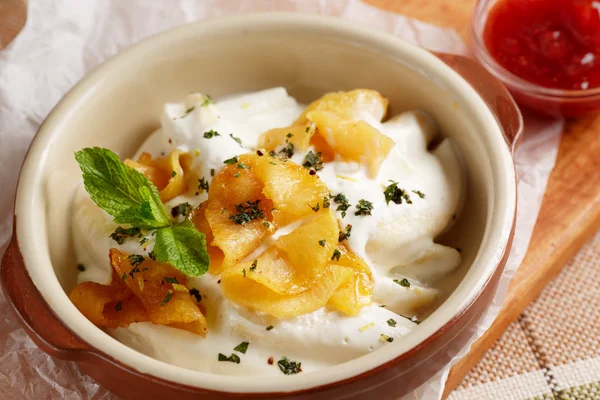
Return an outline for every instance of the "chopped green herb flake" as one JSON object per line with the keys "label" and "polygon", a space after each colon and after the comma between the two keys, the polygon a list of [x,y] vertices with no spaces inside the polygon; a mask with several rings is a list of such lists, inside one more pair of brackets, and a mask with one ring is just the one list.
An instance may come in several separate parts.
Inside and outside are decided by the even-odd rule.
{"label": "chopped green herb flake", "polygon": [[145,259],[142,255],[136,254],[132,254],[128,256],[128,260],[130,264],[132,267],[136,267],[142,263]]}
{"label": "chopped green herb flake", "polygon": [[204,132],[204,133],[203,137],[205,138],[210,139],[217,136],[221,136],[218,132],[211,129],[210,131]]}
{"label": "chopped green herb flake", "polygon": [[291,132],[288,132],[286,136],[288,139],[294,136]]}
{"label": "chopped green herb flake", "polygon": [[173,295],[173,293],[169,291],[161,302],[160,305],[161,307],[168,303],[171,299]]}
{"label": "chopped green herb flake", "polygon": [[204,191],[208,192],[209,188],[209,183],[204,177],[198,180],[198,187],[196,192],[196,196],[197,195],[203,191]]}
{"label": "chopped green herb flake", "polygon": [[264,221],[263,224],[264,227],[268,229],[270,228],[270,223],[268,221]]}
{"label": "chopped green herb flake", "polygon": [[386,321],[389,326],[394,327],[396,326],[396,321],[393,319],[391,318]]}
{"label": "chopped green herb flake", "polygon": [[224,161],[223,163],[226,164],[230,165],[234,164],[238,162],[238,160],[237,156],[235,156],[231,158]]}
{"label": "chopped green herb flake", "polygon": [[143,247],[145,243],[149,240],[149,239],[145,237],[143,238],[139,241],[140,246],[142,246]]}
{"label": "chopped green herb flake", "polygon": [[248,348],[249,342],[243,342],[234,348],[234,351],[237,351],[245,355]]}
{"label": "chopped green herb flake", "polygon": [[298,363],[294,361],[290,361],[287,357],[283,357],[282,359],[278,361],[278,365],[281,371],[286,375],[296,374],[302,371],[301,367],[301,363],[302,362]]}
{"label": "chopped green herb flake", "polygon": [[177,172],[176,171],[172,171],[171,176],[171,177],[175,177],[177,174]]}
{"label": "chopped green herb flake", "polygon": [[336,211],[342,211],[341,215],[343,219],[346,215],[346,211],[349,209],[350,205],[345,195],[341,193],[340,193],[333,197],[334,202],[339,204],[337,208],[336,207]]}
{"label": "chopped green herb flake", "polygon": [[309,203],[309,207],[315,212],[318,212],[320,209],[320,203],[318,203],[314,206],[311,206]]}
{"label": "chopped green herb flake", "polygon": [[179,204],[171,209],[171,215],[175,218],[181,215],[182,216],[186,218],[188,217],[191,212],[192,212],[193,208],[188,202],[187,202]]}
{"label": "chopped green herb flake", "polygon": [[153,260],[156,260],[156,256],[154,251],[152,251],[148,253],[149,258]]}
{"label": "chopped green herb flake", "polygon": [[231,132],[229,136],[234,140],[242,147],[243,147],[243,146],[242,142],[240,138],[236,137],[235,137]]}
{"label": "chopped green herb flake", "polygon": [[341,254],[339,250],[335,249],[333,254],[331,258],[332,262],[334,260],[339,261]]}
{"label": "chopped green herb flake", "polygon": [[115,229],[115,231],[108,236],[119,244],[123,244],[125,239],[131,237],[137,236],[139,237],[141,233],[141,229],[138,227],[133,227],[125,229],[120,226]]}
{"label": "chopped green herb flake", "polygon": [[368,215],[372,215],[371,213],[374,208],[372,202],[362,199],[361,199],[356,206],[357,211],[355,213],[356,216],[362,215],[364,216]]}
{"label": "chopped green herb flake", "polygon": [[394,279],[393,281],[399,285],[403,287],[410,288],[411,285],[409,281],[405,278],[401,279],[403,280]]}
{"label": "chopped green herb flake", "polygon": [[270,326],[266,327],[266,330],[269,331],[273,329],[275,327],[272,325],[268,325]]}
{"label": "chopped green herb flake", "polygon": [[280,149],[279,153],[288,158],[291,158],[294,154],[294,146],[293,144],[288,142],[286,146],[281,151]]}
{"label": "chopped green herb flake", "polygon": [[201,107],[205,107],[209,105],[209,104],[213,104],[215,103],[213,99],[209,95],[205,94],[202,94],[203,102],[201,105]]}
{"label": "chopped green herb flake", "polygon": [[127,276],[127,273],[123,273],[122,277],[121,278],[122,281],[125,281]]}
{"label": "chopped green herb flake", "polygon": [[323,208],[326,209],[330,208],[330,198],[329,196],[325,196],[323,200]]}
{"label": "chopped green herb flake", "polygon": [[176,277],[164,277],[164,281],[168,283],[175,284],[179,284],[179,283]]}
{"label": "chopped green herb flake", "polygon": [[243,277],[246,277],[246,271],[245,267],[242,271],[243,275]]}
{"label": "chopped green herb flake", "polygon": [[77,270],[81,272],[84,272],[86,269],[84,265],[80,263],[78,263],[77,266]]}
{"label": "chopped green herb flake", "polygon": [[250,266],[250,271],[255,271],[257,267],[257,260],[254,260],[252,263],[251,268]]}
{"label": "chopped green herb flake", "polygon": [[411,200],[409,195],[404,189],[398,188],[398,182],[391,181],[389,182],[393,182],[385,189],[384,194],[386,200],[386,204],[389,204],[390,200],[396,204],[402,204],[403,200],[408,204],[412,204],[412,200]]}
{"label": "chopped green herb flake", "polygon": [[387,335],[383,334],[382,335],[381,333],[380,338],[381,341],[390,342],[390,343],[393,342],[394,339],[391,337]]}
{"label": "chopped green herb flake", "polygon": [[210,171],[211,177],[214,177],[215,175],[215,169],[211,169]]}
{"label": "chopped green herb flake", "polygon": [[418,190],[412,190],[412,192],[416,194],[422,199],[426,198],[425,197],[425,194]]}
{"label": "chopped green herb flake", "polygon": [[241,173],[237,172],[233,175],[235,178],[239,178],[240,174]]}
{"label": "chopped green herb flake", "polygon": [[192,288],[190,291],[190,295],[194,297],[196,301],[197,302],[201,302],[202,298],[201,294],[200,293],[197,288]]}
{"label": "chopped green herb flake", "polygon": [[324,239],[320,240],[318,242],[320,246],[324,247],[326,243],[326,240]]}
{"label": "chopped green herb flake", "polygon": [[115,306],[115,310],[118,312],[120,312],[122,309],[122,304],[121,302],[117,302]]}
{"label": "chopped green herb flake", "polygon": [[321,158],[322,154],[321,152],[317,152],[316,154],[311,150],[306,154],[305,159],[303,165],[304,168],[309,169],[314,168],[315,171],[319,171],[319,170],[323,169],[323,162]]}
{"label": "chopped green herb flake", "polygon": [[346,227],[345,231],[340,231],[339,233],[338,242],[342,242],[342,241],[347,239],[350,238],[351,234],[352,226],[351,224],[348,224]]}
{"label": "chopped green herb flake", "polygon": [[259,209],[258,204],[261,200],[257,200],[253,202],[248,201],[242,204],[235,205],[237,214],[230,214],[229,218],[236,224],[243,225],[253,220],[258,219],[263,219],[264,217],[263,210]]}
{"label": "chopped green herb flake", "polygon": [[250,167],[242,162],[239,162],[237,166],[238,168],[243,169],[249,169]]}
{"label": "chopped green herb flake", "polygon": [[219,353],[218,356],[218,361],[226,361],[234,363],[239,364],[241,360],[240,359],[236,354],[232,354],[228,357],[223,354]]}

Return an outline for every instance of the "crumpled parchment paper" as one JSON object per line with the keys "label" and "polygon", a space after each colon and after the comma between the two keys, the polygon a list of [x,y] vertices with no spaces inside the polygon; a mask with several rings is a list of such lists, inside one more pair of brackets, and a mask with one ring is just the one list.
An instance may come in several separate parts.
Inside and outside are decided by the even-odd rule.
{"label": "crumpled parchment paper", "polygon": [[[23,30],[9,46],[0,52],[0,183],[3,189],[0,193],[0,257],[4,252],[11,233],[13,199],[20,166],[30,142],[40,124],[63,95],[92,68],[129,45],[154,34],[181,24],[217,16],[260,11],[292,11],[336,16],[385,31],[432,50],[464,54],[467,49],[456,32],[432,26],[369,6],[357,0],[203,0],[144,1],[140,0],[56,0],[50,1],[34,0],[29,2],[27,22]],[[117,399],[90,378],[81,374],[74,363],[52,359],[36,347],[19,326],[4,298],[0,294],[0,314],[4,320],[0,327],[0,399],[45,399],[50,398],[73,399]],[[563,121],[549,121],[526,115],[526,136],[516,156],[519,197],[516,235],[511,254],[493,303],[478,326],[473,330],[471,344],[486,331],[502,306],[510,280],[524,257],[539,210],[549,175],[555,163]],[[409,396],[405,399],[440,399],[450,364]],[[454,362],[469,351],[467,346],[454,358]]]}

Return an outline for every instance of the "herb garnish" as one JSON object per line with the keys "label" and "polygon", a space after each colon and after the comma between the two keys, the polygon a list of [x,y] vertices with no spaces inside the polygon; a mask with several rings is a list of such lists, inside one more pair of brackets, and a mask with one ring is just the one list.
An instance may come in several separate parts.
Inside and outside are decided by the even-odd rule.
{"label": "herb garnish", "polygon": [[257,267],[257,260],[254,260],[252,263],[251,268],[250,266],[250,271],[255,271]]}
{"label": "herb garnish", "polygon": [[158,190],[146,176],[121,162],[115,153],[107,149],[95,147],[82,149],[74,154],[82,170],[85,189],[96,204],[113,217],[113,221],[118,224],[128,224],[136,228],[154,230],[155,234],[154,256],[157,261],[169,264],[187,275],[200,276],[208,270],[209,263],[204,234],[200,233],[189,220],[173,225],[160,198]]}
{"label": "herb garnish", "polygon": [[237,165],[238,168],[243,169],[249,169],[250,167],[242,162],[240,161]]}
{"label": "herb garnish", "polygon": [[266,221],[265,222],[264,220],[263,225],[266,229],[270,229],[271,225],[270,222]]}
{"label": "herb garnish", "polygon": [[177,172],[176,171],[172,171],[171,173],[171,177],[174,178],[177,174]]}
{"label": "herb garnish", "polygon": [[341,254],[339,250],[335,249],[331,258],[332,262],[334,260],[339,261]]}
{"label": "herb garnish", "polygon": [[116,303],[115,307],[115,311],[120,312],[122,309],[122,304],[120,301]]}
{"label": "herb garnish", "polygon": [[310,206],[312,205],[308,204],[309,206],[314,212],[318,212],[320,209],[320,203],[318,203],[314,206]]}
{"label": "herb garnish", "polygon": [[236,205],[237,214],[230,214],[229,218],[236,224],[243,225],[251,221],[257,219],[261,219],[265,217],[262,210],[258,208],[258,204],[261,200],[257,200],[253,202],[247,201],[245,203]]}
{"label": "herb garnish", "polygon": [[285,157],[290,158],[294,155],[294,146],[293,144],[288,142],[286,146],[281,151],[280,149],[279,153],[284,155]]}
{"label": "herb garnish", "polygon": [[412,200],[411,200],[409,195],[404,189],[398,188],[398,182],[392,181],[390,179],[391,184],[385,189],[384,194],[386,200],[386,204],[389,204],[390,201],[392,201],[396,204],[402,204],[403,199],[407,204],[412,204]]}
{"label": "herb garnish", "polygon": [[140,265],[145,259],[142,255],[136,254],[132,254],[128,256],[128,260],[129,262],[132,267],[136,267]]}
{"label": "herb garnish", "polygon": [[[196,192],[195,195],[197,195],[203,191],[204,191],[208,192],[209,188],[209,183],[204,177],[200,179],[198,179],[199,184]],[[215,170],[210,170],[213,171]]]}
{"label": "herb garnish", "polygon": [[301,366],[301,362],[298,363],[294,361],[290,361],[287,357],[283,357],[282,359],[278,361],[278,365],[280,369],[285,375],[296,374],[300,372],[302,372]]}
{"label": "herb garnish", "polygon": [[231,158],[223,161],[224,165],[225,164],[231,165],[234,164],[238,162],[238,160],[237,156],[235,156]]}
{"label": "herb garnish", "polygon": [[240,138],[236,137],[235,137],[231,132],[229,136],[234,140],[242,147],[243,147],[243,146],[242,142]]}
{"label": "herb garnish", "polygon": [[268,325],[270,326],[266,327],[266,330],[269,331],[273,329],[275,327],[272,325]]}
{"label": "herb garnish", "polygon": [[372,215],[371,212],[374,208],[372,202],[362,199],[361,199],[356,206],[357,211],[355,213],[356,216],[363,215]]}
{"label": "herb garnish", "polygon": [[394,339],[391,337],[387,335],[383,334],[380,335],[380,340],[384,342],[393,342]]}
{"label": "herb garnish", "polygon": [[186,218],[187,218],[190,213],[191,213],[193,208],[187,201],[176,206],[171,209],[171,215],[175,218],[181,215],[182,216]]}
{"label": "herb garnish", "polygon": [[345,195],[341,193],[339,193],[333,197],[333,201],[339,204],[337,208],[336,207],[336,211],[342,211],[341,215],[343,219],[346,215],[346,211],[349,209],[350,205]]}
{"label": "herb garnish", "polygon": [[81,272],[84,272],[86,269],[84,265],[80,263],[78,263],[77,266],[77,270]]}
{"label": "herb garnish", "polygon": [[214,177],[215,175],[215,169],[211,169],[210,171],[211,177]]}
{"label": "herb garnish", "polygon": [[330,198],[329,196],[325,196],[323,200],[323,208],[325,209],[330,208]]}
{"label": "herb garnish", "polygon": [[320,246],[324,247],[326,243],[326,239],[321,239],[323,240],[319,240],[318,242]]}
{"label": "herb garnish", "polygon": [[133,227],[125,229],[120,226],[115,229],[115,231],[108,236],[119,244],[123,244],[125,239],[129,237],[137,236],[139,237],[141,233],[141,229],[138,227]]}
{"label": "herb garnish", "polygon": [[203,102],[201,105],[201,107],[205,107],[209,105],[209,104],[213,104],[215,103],[213,99],[209,95],[205,94],[201,94],[202,97],[204,101]]}
{"label": "herb garnish", "polygon": [[245,279],[246,275],[246,269],[244,268],[242,270],[243,276]]}
{"label": "herb garnish", "polygon": [[418,190],[412,190],[412,192],[416,194],[422,199],[426,198],[425,197],[425,194]]}
{"label": "herb garnish", "polygon": [[236,178],[239,178],[240,174],[240,172],[236,172],[236,174],[235,172],[233,176]]}
{"label": "herb garnish", "polygon": [[223,354],[219,353],[218,356],[218,361],[228,361],[234,363],[239,364],[241,360],[240,359],[236,354],[230,354],[232,355],[228,357]]}
{"label": "herb garnish", "polygon": [[173,295],[174,294],[170,291],[169,291],[161,302],[160,305],[161,307],[168,303],[171,299]]}
{"label": "herb garnish", "polygon": [[210,139],[217,136],[221,136],[218,132],[211,129],[210,131],[204,132],[204,133],[203,137],[205,138]]}
{"label": "herb garnish", "polygon": [[185,117],[195,109],[195,106],[193,106],[187,109],[186,110],[184,114],[183,116],[182,114],[182,116],[178,118],[181,119]]}
{"label": "herb garnish", "polygon": [[249,342],[243,342],[234,348],[234,351],[237,351],[243,354],[246,354],[247,349],[249,344]]}
{"label": "herb garnish", "polygon": [[305,159],[303,165],[304,168],[309,169],[314,168],[315,171],[319,171],[319,170],[323,169],[323,162],[321,158],[322,154],[321,152],[317,152],[316,154],[311,150],[306,154]]}
{"label": "herb garnish", "polygon": [[189,290],[190,294],[190,295],[194,297],[196,301],[197,302],[201,302],[202,298],[201,294],[200,293],[197,288],[193,288]]}
{"label": "herb garnish", "polygon": [[386,321],[389,326],[391,327],[395,327],[396,325],[396,321],[393,319],[391,318]]}
{"label": "herb garnish", "polygon": [[350,238],[351,234],[352,226],[351,224],[348,224],[346,227],[345,231],[340,231],[339,233],[338,242],[342,242],[342,241],[347,239]]}
{"label": "herb garnish", "polygon": [[403,280],[394,279],[393,281],[399,285],[403,287],[410,288],[410,282],[405,278],[401,279]]}
{"label": "herb garnish", "polygon": [[148,254],[149,258],[156,261],[156,256],[154,251],[150,251]]}
{"label": "herb garnish", "polygon": [[165,277],[163,278],[165,282],[173,284],[179,284],[179,283],[176,277]]}

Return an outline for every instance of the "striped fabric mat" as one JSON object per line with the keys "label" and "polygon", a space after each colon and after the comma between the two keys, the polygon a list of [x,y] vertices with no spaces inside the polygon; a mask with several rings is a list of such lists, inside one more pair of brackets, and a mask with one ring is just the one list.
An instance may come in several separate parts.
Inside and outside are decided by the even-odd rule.
{"label": "striped fabric mat", "polygon": [[458,388],[449,395],[448,400],[512,400],[535,399],[585,400],[600,399],[600,231],[579,252],[560,273],[527,308],[464,379]]}

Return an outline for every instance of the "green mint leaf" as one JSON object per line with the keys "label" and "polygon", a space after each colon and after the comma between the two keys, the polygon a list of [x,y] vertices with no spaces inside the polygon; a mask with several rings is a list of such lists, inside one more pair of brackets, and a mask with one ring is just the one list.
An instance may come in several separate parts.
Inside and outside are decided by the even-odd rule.
{"label": "green mint leaf", "polygon": [[154,249],[155,256],[157,261],[169,264],[189,276],[200,276],[207,272],[210,262],[206,247],[205,235],[197,230],[191,221],[187,220],[171,227],[165,227],[161,228],[157,231]]}
{"label": "green mint leaf", "polygon": [[107,149],[96,147],[92,148],[85,148],[75,153],[75,157],[82,171],[85,189],[96,204],[113,217],[114,222],[120,224],[129,224],[136,227],[152,229],[169,225],[170,221],[161,201],[158,190],[149,179],[134,169],[122,163],[115,153]]}

